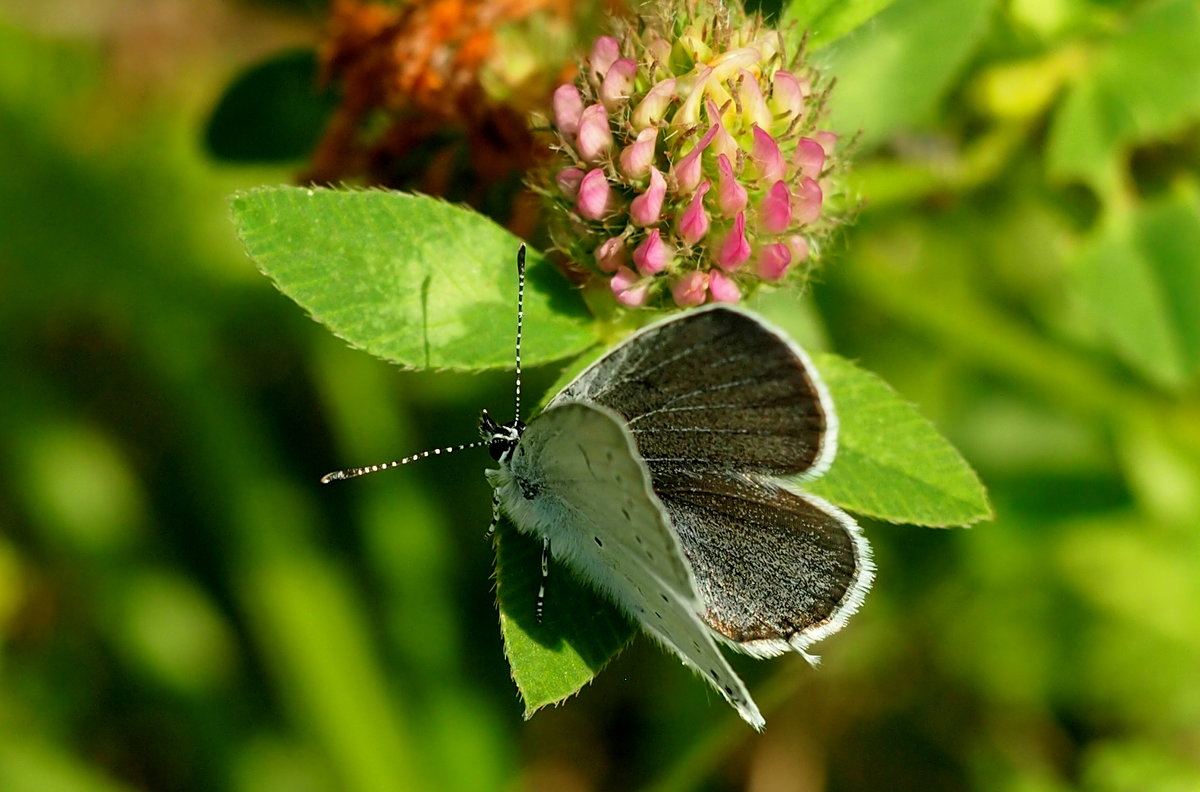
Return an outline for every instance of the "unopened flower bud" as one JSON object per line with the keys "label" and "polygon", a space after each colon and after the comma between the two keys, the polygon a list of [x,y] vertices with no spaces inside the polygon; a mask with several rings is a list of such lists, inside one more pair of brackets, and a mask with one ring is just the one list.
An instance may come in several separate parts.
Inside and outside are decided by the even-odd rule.
{"label": "unopened flower bud", "polygon": [[615,111],[628,100],[633,85],[637,69],[637,63],[631,59],[621,58],[613,63],[605,76],[600,89],[600,98],[603,105],[611,112]]}
{"label": "unopened flower bud", "polygon": [[639,307],[645,303],[648,295],[649,281],[641,281],[636,273],[626,267],[620,267],[610,280],[611,289],[618,302],[629,307]]}
{"label": "unopened flower bud", "polygon": [[614,273],[626,264],[626,247],[622,237],[611,237],[600,244],[593,253],[597,267],[605,273]]}
{"label": "unopened flower bud", "polygon": [[709,274],[709,290],[714,301],[729,303],[737,302],[741,296],[740,290],[734,280],[718,270],[712,270]]}
{"label": "unopened flower bud", "polygon": [[607,113],[603,105],[595,104],[586,108],[582,111],[577,138],[577,144],[578,152],[582,159],[590,163],[600,162],[608,153],[612,147],[613,141]]}
{"label": "unopened flower bud", "polygon": [[744,209],[748,201],[748,195],[746,190],[736,178],[730,160],[726,155],[722,154],[718,158],[719,177],[717,198],[719,207],[724,217],[732,217]]}
{"label": "unopened flower bud", "polygon": [[580,118],[583,111],[583,101],[579,90],[572,84],[567,83],[559,86],[555,91],[553,97],[553,109],[556,125],[561,134],[567,137],[573,137],[578,133]]}
{"label": "unopened flower bud", "polygon": [[751,249],[745,233],[745,213],[738,213],[733,226],[717,250],[716,257],[716,265],[727,271],[732,271],[738,268],[750,258]]}
{"label": "unopened flower bud", "polygon": [[759,276],[768,281],[778,281],[785,275],[792,258],[792,252],[788,245],[783,243],[771,243],[763,246],[756,257],[755,270]]}
{"label": "unopened flower bud", "polygon": [[632,180],[644,178],[648,174],[655,155],[657,136],[658,130],[653,127],[648,127],[640,132],[634,142],[625,148],[621,153],[619,159],[619,166],[622,174]]}
{"label": "unopened flower bud", "polygon": [[803,137],[798,140],[795,152],[793,156],[793,162],[799,175],[815,179],[819,177],[824,167],[826,152],[820,144],[812,138]]}
{"label": "unopened flower bud", "polygon": [[780,234],[787,230],[791,223],[792,217],[791,197],[787,185],[784,181],[778,180],[769,188],[760,205],[758,214],[759,230],[769,234]]}
{"label": "unopened flower bud", "polygon": [[709,274],[699,271],[690,271],[678,279],[671,287],[672,296],[676,304],[682,307],[698,306],[706,301],[709,282]]}
{"label": "unopened flower bud", "polygon": [[610,36],[600,36],[594,43],[589,59],[589,68],[596,81],[602,81],[612,65],[620,56],[620,47],[618,41]]}
{"label": "unopened flower bud", "polygon": [[710,189],[711,183],[706,180],[699,185],[688,206],[682,214],[678,222],[678,231],[684,241],[693,245],[700,241],[707,234],[709,227],[709,219],[704,209],[703,199]]}
{"label": "unopened flower bud", "polygon": [[576,205],[576,209],[580,216],[589,220],[599,220],[608,214],[612,204],[612,191],[602,169],[594,168],[584,175],[580,183]]}
{"label": "unopened flower bud", "polygon": [[772,136],[763,129],[757,125],[752,128],[753,140],[753,149],[751,155],[751,160],[760,178],[768,183],[784,178],[786,168],[778,144]]}
{"label": "unopened flower bud", "polygon": [[795,196],[793,209],[795,220],[801,224],[809,224],[814,222],[820,217],[823,198],[823,193],[817,181],[808,177],[804,177],[797,186],[797,192]]}
{"label": "unopened flower bud", "polygon": [[662,208],[666,193],[666,182],[658,168],[650,167],[650,183],[647,191],[633,199],[630,206],[630,217],[635,224],[641,226],[650,226],[656,224],[660,221]]}
{"label": "unopened flower bud", "polygon": [[633,261],[639,272],[645,275],[652,275],[662,271],[669,262],[672,252],[662,239],[660,230],[656,228],[650,231],[647,237],[633,252]]}

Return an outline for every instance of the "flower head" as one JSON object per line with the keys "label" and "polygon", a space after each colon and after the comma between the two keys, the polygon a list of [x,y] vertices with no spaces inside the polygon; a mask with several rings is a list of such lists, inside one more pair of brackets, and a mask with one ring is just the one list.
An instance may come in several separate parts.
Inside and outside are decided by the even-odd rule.
{"label": "flower head", "polygon": [[555,91],[552,123],[558,157],[540,183],[555,218],[554,244],[598,279],[608,281],[613,298],[626,307],[691,306],[710,301],[737,301],[765,282],[802,284],[814,265],[818,242],[841,222],[841,162],[836,135],[822,126],[828,94],[819,74],[788,48],[786,36],[738,10],[739,5],[705,0],[671,0],[595,42],[575,81]]}

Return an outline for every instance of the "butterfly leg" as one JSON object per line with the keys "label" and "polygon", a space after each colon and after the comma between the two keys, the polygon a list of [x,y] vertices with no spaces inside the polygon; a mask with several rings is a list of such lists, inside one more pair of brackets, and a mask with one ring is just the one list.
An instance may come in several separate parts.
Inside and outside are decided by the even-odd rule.
{"label": "butterfly leg", "polygon": [[486,538],[490,538],[494,535],[500,519],[500,502],[498,490],[493,490],[492,501],[492,518],[486,533]]}
{"label": "butterfly leg", "polygon": [[546,584],[548,578],[550,549],[550,539],[544,536],[541,560],[541,579],[536,601],[535,613],[537,622],[541,623],[543,619]]}

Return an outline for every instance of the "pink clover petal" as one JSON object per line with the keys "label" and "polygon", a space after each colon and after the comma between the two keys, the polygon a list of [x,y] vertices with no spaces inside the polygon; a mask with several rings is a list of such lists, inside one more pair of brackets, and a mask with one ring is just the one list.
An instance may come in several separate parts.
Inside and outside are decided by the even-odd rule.
{"label": "pink clover petal", "polygon": [[593,253],[597,267],[605,273],[614,273],[626,264],[626,248],[622,237],[612,237],[601,243]]}
{"label": "pink clover petal", "polygon": [[646,49],[653,59],[660,64],[667,64],[670,58],[672,49],[671,42],[664,38],[656,36],[646,44]]}
{"label": "pink clover petal", "polygon": [[671,286],[672,295],[677,305],[684,307],[697,306],[706,302],[709,283],[709,274],[697,271],[690,271]]}
{"label": "pink clover petal", "polygon": [[631,307],[637,307],[644,304],[648,295],[649,282],[640,282],[638,275],[626,267],[620,267],[610,280],[610,287],[617,301],[624,305]]}
{"label": "pink clover petal", "polygon": [[768,281],[778,281],[785,275],[792,258],[792,251],[786,243],[774,243],[763,246],[756,259],[755,269],[759,276]]}
{"label": "pink clover petal", "polygon": [[600,89],[600,100],[608,110],[614,111],[627,101],[634,84],[634,80],[637,70],[637,62],[627,58],[621,58],[614,62],[606,74]]}
{"label": "pink clover petal", "polygon": [[631,122],[634,128],[641,130],[651,126],[662,120],[668,107],[675,97],[676,82],[674,78],[668,78],[654,84],[634,110],[631,117]]}
{"label": "pink clover petal", "polygon": [[583,171],[577,168],[565,168],[557,173],[555,179],[560,192],[566,197],[573,200],[577,197],[581,181],[584,175]]}
{"label": "pink clover petal", "polygon": [[709,227],[709,219],[704,209],[703,199],[711,187],[711,183],[706,180],[699,185],[688,206],[679,218],[678,229],[680,236],[689,244],[694,245],[707,234]]}
{"label": "pink clover petal", "polygon": [[716,255],[716,262],[719,267],[727,271],[732,271],[737,269],[749,259],[751,252],[751,248],[745,234],[745,213],[738,213],[735,219],[733,227],[718,248]]}
{"label": "pink clover petal", "polygon": [[812,138],[802,137],[797,142],[797,146],[793,158],[793,162],[800,176],[817,178],[823,170],[826,157],[826,152],[818,142]]}
{"label": "pink clover petal", "polygon": [[733,279],[718,270],[713,270],[709,275],[709,290],[714,302],[737,303],[741,296],[740,290]]}
{"label": "pink clover petal", "polygon": [[792,216],[791,196],[785,181],[778,180],[769,188],[760,205],[758,214],[759,226],[760,230],[769,234],[781,234],[791,225]]}
{"label": "pink clover petal", "polygon": [[674,177],[676,193],[680,195],[690,193],[697,188],[702,175],[700,158],[703,151],[712,141],[720,127],[715,125],[710,128],[696,145],[674,165],[672,173]]}
{"label": "pink clover petal", "polygon": [[826,131],[817,131],[814,136],[815,140],[819,143],[827,156],[832,156],[835,152],[838,135],[834,133]]}
{"label": "pink clover petal", "polygon": [[805,177],[799,183],[794,200],[793,211],[795,221],[801,224],[809,224],[814,222],[820,217],[823,198],[823,193],[817,181],[809,177]]}
{"label": "pink clover petal", "polygon": [[632,257],[635,265],[640,273],[648,276],[660,272],[666,267],[670,260],[672,252],[669,246],[662,240],[660,230],[656,228],[651,230],[645,240],[635,248]]}
{"label": "pink clover petal", "polygon": [[613,139],[606,110],[602,105],[594,104],[589,106],[582,111],[577,138],[577,146],[579,154],[585,161],[593,163],[602,159],[613,146]]}
{"label": "pink clover petal", "polygon": [[682,95],[686,96],[680,107],[673,118],[673,124],[681,128],[686,128],[698,125],[700,121],[700,108],[705,95],[705,90],[712,73],[712,68],[707,66],[699,66],[694,75],[685,79],[680,87]]}
{"label": "pink clover petal", "polygon": [[648,127],[640,132],[635,141],[624,149],[619,156],[619,167],[623,175],[631,179],[640,179],[645,177],[649,172],[654,159],[658,130],[654,127]]}
{"label": "pink clover petal", "polygon": [[556,127],[565,138],[572,138],[578,133],[580,119],[583,109],[583,101],[579,91],[573,84],[568,83],[559,86],[555,91],[553,97],[553,109]]}
{"label": "pink clover petal", "polygon": [[752,129],[753,139],[753,149],[750,157],[760,177],[767,182],[772,182],[785,178],[785,164],[778,144],[773,137],[756,124]]}
{"label": "pink clover petal", "polygon": [[786,243],[791,253],[793,259],[797,262],[801,262],[807,260],[810,254],[809,243],[805,237],[798,235],[792,235],[787,238]]}
{"label": "pink clover petal", "polygon": [[741,78],[738,88],[738,95],[743,116],[747,125],[756,125],[763,128],[770,127],[772,123],[772,115],[763,96],[757,80],[753,74],[743,69],[741,73]]}
{"label": "pink clover petal", "polygon": [[620,49],[618,41],[612,36],[601,36],[595,41],[589,57],[589,66],[591,73],[597,81],[603,80],[612,65],[620,56]]}
{"label": "pink clover petal", "polygon": [[594,168],[584,175],[580,183],[578,196],[576,200],[576,209],[579,215],[589,220],[600,220],[609,213],[612,201],[612,190],[602,169]]}
{"label": "pink clover petal", "polygon": [[803,115],[805,108],[805,101],[810,91],[806,83],[802,85],[795,75],[788,71],[780,69],[776,71],[772,78],[772,91],[771,104],[776,112],[786,114],[788,119]]}
{"label": "pink clover petal", "polygon": [[734,174],[730,158],[721,153],[718,157],[719,178],[717,194],[718,205],[724,217],[732,217],[743,210],[747,204],[748,198],[747,192],[737,179]]}
{"label": "pink clover petal", "polygon": [[650,167],[650,184],[646,192],[634,198],[630,206],[630,216],[634,224],[641,226],[650,226],[660,222],[663,204],[666,194],[666,181],[658,168]]}

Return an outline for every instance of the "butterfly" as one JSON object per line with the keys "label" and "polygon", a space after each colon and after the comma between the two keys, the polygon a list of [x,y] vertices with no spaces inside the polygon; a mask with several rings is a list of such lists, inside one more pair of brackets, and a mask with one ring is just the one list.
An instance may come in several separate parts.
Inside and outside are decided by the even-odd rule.
{"label": "butterfly", "polygon": [[[494,520],[503,512],[518,530],[543,540],[542,581],[536,608],[541,619],[549,557],[565,563],[713,686],[753,728],[762,729],[765,721],[745,686],[718,647],[722,644],[763,659],[794,650],[815,662],[807,647],[840,629],[861,604],[875,574],[869,546],[855,520],[835,506],[796,487],[795,479],[817,477],[828,469],[836,452],[838,425],[831,398],[808,356],[784,334],[749,311],[713,304],[668,318],[634,333],[575,377],[531,422],[496,423],[485,410],[481,418],[482,442],[500,466],[485,472],[494,490]],[[325,478],[341,478],[405,463],[409,458],[387,465],[343,471]],[[523,284],[524,247],[517,258]],[[518,370],[522,310],[518,308]]]}

